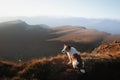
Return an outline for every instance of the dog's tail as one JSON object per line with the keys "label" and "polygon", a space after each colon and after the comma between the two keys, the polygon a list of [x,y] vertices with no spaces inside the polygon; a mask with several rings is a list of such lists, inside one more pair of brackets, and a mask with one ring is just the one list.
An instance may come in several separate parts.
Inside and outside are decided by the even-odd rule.
{"label": "dog's tail", "polygon": [[82,61],[82,68],[80,70],[84,75],[86,73],[85,68],[85,63],[86,62]]}

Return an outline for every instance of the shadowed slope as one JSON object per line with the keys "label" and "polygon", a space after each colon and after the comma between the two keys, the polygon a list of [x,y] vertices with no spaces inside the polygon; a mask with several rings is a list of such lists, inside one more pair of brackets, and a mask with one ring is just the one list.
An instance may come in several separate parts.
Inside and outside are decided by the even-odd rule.
{"label": "shadowed slope", "polygon": [[29,60],[33,58],[37,58],[47,56],[45,57],[53,56],[57,55],[61,50],[62,47],[65,42],[71,44],[71,46],[73,46],[79,50],[77,51],[84,52],[90,52],[95,48],[99,46],[103,41],[110,41],[116,39],[116,40],[120,39],[120,36],[118,35],[112,35],[107,33],[92,29],[87,29],[84,27],[76,26],[72,26],[68,25],[54,28],[49,28],[49,26],[43,24],[39,25],[30,25],[21,20],[17,20],[15,21],[10,21],[2,23],[0,23],[0,59],[7,60],[15,61],[16,63],[20,59],[23,61]]}

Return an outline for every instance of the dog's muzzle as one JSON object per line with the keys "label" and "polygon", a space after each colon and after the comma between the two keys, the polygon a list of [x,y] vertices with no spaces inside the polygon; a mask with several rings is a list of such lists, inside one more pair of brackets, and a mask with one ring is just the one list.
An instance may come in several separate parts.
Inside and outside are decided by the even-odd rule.
{"label": "dog's muzzle", "polygon": [[60,52],[65,53],[67,52],[63,50]]}

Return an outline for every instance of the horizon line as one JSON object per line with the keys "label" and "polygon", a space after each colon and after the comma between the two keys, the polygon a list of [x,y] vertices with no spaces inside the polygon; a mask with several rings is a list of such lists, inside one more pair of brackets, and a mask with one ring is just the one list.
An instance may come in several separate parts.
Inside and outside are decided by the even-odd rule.
{"label": "horizon line", "polygon": [[47,17],[60,18],[77,18],[90,19],[94,19],[107,20],[105,19],[112,20],[116,20],[120,21],[120,19],[114,18],[106,18],[108,17],[104,18],[101,18],[97,17],[99,18],[95,17],[97,18],[93,17],[94,18],[90,17],[86,17],[74,16],[59,16],[47,15],[37,15],[33,16],[0,16],[0,18],[17,18],[24,17],[28,18],[39,17]]}

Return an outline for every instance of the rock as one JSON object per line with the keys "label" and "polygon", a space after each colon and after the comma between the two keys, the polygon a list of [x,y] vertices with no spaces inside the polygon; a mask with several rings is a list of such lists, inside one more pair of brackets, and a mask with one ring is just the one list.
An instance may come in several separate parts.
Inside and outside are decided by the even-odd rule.
{"label": "rock", "polygon": [[107,43],[101,44],[97,49],[96,47],[93,51],[94,53],[98,53],[102,54],[105,53],[109,53],[114,52],[115,53],[119,51],[120,51],[120,41],[116,41],[115,39],[115,41]]}

